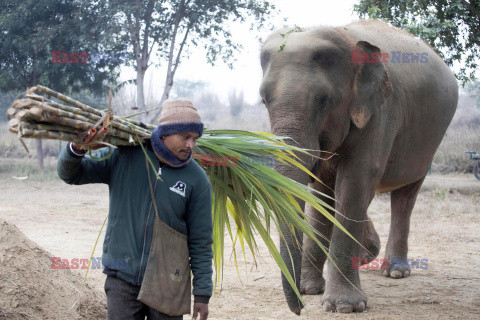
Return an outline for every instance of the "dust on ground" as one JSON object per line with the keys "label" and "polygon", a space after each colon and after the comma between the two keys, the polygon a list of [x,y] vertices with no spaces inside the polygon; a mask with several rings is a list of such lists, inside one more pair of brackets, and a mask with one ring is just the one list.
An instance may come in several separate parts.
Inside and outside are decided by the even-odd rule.
{"label": "dust on ground", "polygon": [[[231,243],[226,242],[224,274],[221,291],[211,298],[209,319],[400,319],[408,318],[423,319],[477,319],[480,315],[480,277],[476,271],[480,268],[479,246],[480,240],[480,182],[471,175],[428,176],[420,193],[412,217],[409,244],[409,259],[428,259],[428,269],[413,269],[410,278],[395,280],[381,276],[379,270],[360,270],[362,286],[368,297],[367,311],[360,314],[340,314],[326,313],[321,310],[320,296],[303,296],[306,306],[299,318],[289,311],[283,296],[279,269],[259,239],[260,249],[256,267],[249,255],[246,262],[238,256],[240,279],[231,256]],[[21,292],[11,287],[8,294],[0,289],[0,319],[73,319],[67,313],[78,289],[85,270],[51,270],[51,262],[35,263],[30,260],[45,258],[39,247],[62,259],[88,259],[108,210],[108,188],[102,185],[69,186],[60,181],[43,182],[19,181],[9,177],[0,180],[0,218],[18,227],[27,237],[38,245],[30,243],[20,256],[25,257],[25,264],[15,264],[16,259],[7,261],[3,258],[2,263],[8,262],[8,266],[1,265],[1,288],[8,286],[9,281],[3,277],[5,268],[17,271],[9,276],[10,280],[25,269],[36,268],[38,272],[31,275],[30,280],[36,284],[31,290],[47,293],[56,301],[63,302],[47,315],[41,311],[51,307],[40,300],[31,298],[28,306],[15,305],[15,301],[22,301]],[[383,249],[378,257],[382,259],[389,229],[390,207],[388,195],[378,195],[368,210],[381,239]],[[103,288],[105,278],[100,269],[92,269],[86,283],[97,294],[97,299],[89,302],[92,306],[105,303]],[[2,239],[2,252],[17,244]],[[101,257],[102,233],[94,257]],[[10,305],[8,315],[4,312],[6,303]],[[103,318],[102,314],[89,319]],[[54,278],[63,278],[58,282],[54,282]]]}
{"label": "dust on ground", "polygon": [[105,318],[106,310],[100,294],[88,286],[83,289],[80,296],[81,279],[80,275],[67,269],[57,270],[51,268],[52,263],[51,256],[28,238],[16,227],[0,219],[0,319],[94,319]]}

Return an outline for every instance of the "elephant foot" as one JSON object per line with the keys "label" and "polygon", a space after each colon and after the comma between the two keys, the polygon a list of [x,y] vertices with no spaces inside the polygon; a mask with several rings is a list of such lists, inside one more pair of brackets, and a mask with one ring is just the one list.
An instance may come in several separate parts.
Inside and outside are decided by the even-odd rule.
{"label": "elephant foot", "polygon": [[407,258],[397,257],[393,257],[390,259],[386,259],[383,263],[381,268],[382,272],[382,276],[389,277],[396,279],[405,278],[409,276],[411,272],[410,265]]}
{"label": "elephant foot", "polygon": [[326,292],[323,296],[321,300],[322,306],[324,311],[331,312],[349,313],[356,312],[362,312],[366,310],[367,302],[366,296],[363,292],[358,290],[354,288],[349,284],[344,286],[349,286],[352,288],[343,287],[342,290],[330,290],[334,292]]}
{"label": "elephant foot", "polygon": [[380,239],[377,233],[371,220],[367,220],[369,221],[364,222],[363,226],[362,237],[360,243],[369,251],[365,251],[362,247],[360,257],[363,264],[368,264],[377,257],[380,251]]}
{"label": "elephant foot", "polygon": [[325,280],[321,272],[314,268],[302,268],[302,272],[300,284],[300,293],[307,295],[317,295],[323,293],[325,290]]}

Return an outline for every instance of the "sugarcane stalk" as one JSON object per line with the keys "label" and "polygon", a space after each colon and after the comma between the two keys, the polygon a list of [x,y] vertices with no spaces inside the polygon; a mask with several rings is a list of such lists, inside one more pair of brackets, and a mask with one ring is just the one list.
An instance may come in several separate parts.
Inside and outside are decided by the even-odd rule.
{"label": "sugarcane stalk", "polygon": [[[53,90],[49,88],[39,85],[36,86],[38,91],[52,96],[73,106],[81,109],[81,110],[95,114],[99,116],[103,116],[100,110],[94,108],[84,104],[71,98]],[[114,120],[126,126],[137,126],[139,131],[143,131],[142,130],[141,122],[134,120],[126,120],[116,117]],[[155,126],[149,125],[150,129],[155,129]]]}
{"label": "sugarcane stalk", "polygon": [[[50,124],[38,123],[34,123],[20,122],[21,127],[26,129],[37,130],[55,131],[68,133],[75,134],[79,135],[84,133],[84,131],[73,128],[73,127],[56,124],[54,125]],[[9,124],[10,126],[10,121]]]}
{"label": "sugarcane stalk", "polygon": [[[59,119],[59,117],[73,119],[85,124],[89,124],[88,129],[86,126],[82,126],[82,129],[86,130],[90,130],[94,124],[89,121],[95,119],[99,120],[102,118],[97,116],[88,118],[81,115],[55,108],[45,104],[46,103],[35,102],[35,106],[36,105],[46,111],[47,111],[46,118],[52,121],[57,122],[55,119]],[[135,130],[127,126],[117,123],[115,118],[109,123],[114,127],[115,127],[127,133],[119,133],[123,138],[128,137],[128,134],[133,135],[135,134]],[[145,138],[150,138],[150,133],[143,130],[138,130],[137,133],[140,137]],[[78,127],[72,122],[70,122],[72,127]],[[116,129],[115,132],[119,132]]]}
{"label": "sugarcane stalk", "polygon": [[87,112],[88,112],[102,116],[99,110],[84,104],[67,96],[48,88],[37,84],[36,89],[41,92],[54,97],[71,105],[81,109]]}
{"label": "sugarcane stalk", "polygon": [[[143,141],[151,137],[151,131],[157,127],[132,120],[125,120],[86,105],[53,90],[42,86],[28,88],[24,98],[15,100],[11,107],[7,111],[9,122],[9,131],[17,133],[19,137],[43,139],[50,139],[77,142],[92,147],[97,146],[99,141],[120,146],[136,145],[139,139]],[[54,97],[65,104],[48,99],[39,94],[35,94],[36,90]],[[88,132],[92,133],[92,141],[85,143]],[[96,135],[101,136],[97,140]],[[110,118],[108,122],[105,117]]]}
{"label": "sugarcane stalk", "polygon": [[[20,137],[23,138],[48,139],[56,140],[60,140],[68,142],[74,142],[81,143],[78,135],[63,132],[43,130],[39,130],[26,128],[20,128]],[[111,137],[111,136],[95,141],[92,145],[98,141],[103,142],[107,142],[113,145],[120,146],[130,146],[133,144],[127,140],[120,139],[116,137]]]}
{"label": "sugarcane stalk", "polygon": [[16,118],[21,119],[19,120],[27,122],[32,121],[37,121],[41,122],[42,121],[47,121],[43,115],[41,109],[36,107],[32,107],[34,108],[19,111],[16,116]]}
{"label": "sugarcane stalk", "polygon": [[9,127],[13,128],[18,126],[20,122],[20,119],[16,118],[11,118],[13,119],[10,119],[8,123]]}
{"label": "sugarcane stalk", "polygon": [[74,141],[78,142],[79,141],[79,137],[78,135],[62,132],[55,131],[39,130],[32,129],[21,127],[19,129],[19,133],[22,138],[48,139],[68,141]]}
{"label": "sugarcane stalk", "polygon": [[[65,105],[46,99],[42,96],[32,93],[27,93],[26,97],[45,103],[50,106],[58,108],[65,111],[73,113],[78,114],[91,119],[95,121],[99,120],[104,114],[100,110],[84,105],[90,109],[88,110],[93,110],[96,112],[90,112],[80,108],[73,106],[74,107]],[[147,125],[135,120],[125,120],[118,117],[114,116],[114,121],[120,122],[120,129],[127,131],[124,127],[132,127],[138,132],[146,133],[144,135],[150,135],[150,131],[155,129],[156,127],[152,125]]]}
{"label": "sugarcane stalk", "polygon": [[[54,107],[62,110],[68,112],[74,113],[85,117],[96,122],[97,121],[101,119],[101,116],[94,114],[86,112],[77,108],[75,108],[61,104],[51,101],[47,101],[49,102],[44,102],[49,106]],[[126,127],[121,124],[117,124],[116,119],[117,121],[117,117],[113,116],[112,120],[110,120],[113,126],[117,127],[118,129],[126,131],[132,134],[133,134],[130,129],[124,130]],[[150,136],[151,132],[143,128],[133,126],[133,130],[134,129],[138,132],[140,132],[140,135],[145,137]]]}
{"label": "sugarcane stalk", "polygon": [[27,98],[22,98],[24,99],[18,99],[14,101],[11,107],[12,108],[22,109],[29,108],[31,105],[33,101],[32,100]]}
{"label": "sugarcane stalk", "polygon": [[[52,96],[71,105],[81,109],[84,111],[99,115],[101,115],[99,110],[84,104],[76,100],[64,95],[49,88],[37,84],[36,89],[41,92]],[[154,130],[156,127],[153,125],[148,124],[144,124],[139,121],[130,119],[128,120],[117,118],[116,120],[125,125],[132,124],[141,128],[142,128],[142,124],[146,126],[148,130]]]}
{"label": "sugarcane stalk", "polygon": [[18,118],[25,122],[29,122],[32,120],[38,122],[53,122],[62,125],[72,127],[77,129],[86,131],[90,130],[92,124],[84,121],[54,114],[50,114],[46,113],[38,114],[32,112],[33,108],[29,110],[24,110],[18,113]]}
{"label": "sugarcane stalk", "polygon": [[[84,121],[92,120],[96,122],[102,119],[103,115],[100,116],[96,114],[89,113],[85,111],[75,108],[57,103],[52,101],[41,103],[41,106],[44,106],[44,109],[50,112],[71,117],[79,120]],[[148,137],[152,134],[146,129],[130,125],[128,126],[118,122],[118,117],[113,116],[110,122],[112,126],[129,133],[134,135],[135,131],[141,136],[144,137]]]}
{"label": "sugarcane stalk", "polygon": [[14,118],[17,113],[18,111],[19,110],[12,107],[10,107],[7,111],[7,119],[10,120]]}

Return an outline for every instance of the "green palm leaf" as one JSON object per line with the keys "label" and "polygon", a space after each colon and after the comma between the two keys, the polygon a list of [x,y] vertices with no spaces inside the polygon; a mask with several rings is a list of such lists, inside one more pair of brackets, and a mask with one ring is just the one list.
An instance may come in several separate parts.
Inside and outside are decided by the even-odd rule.
{"label": "green palm leaf", "polygon": [[[309,150],[292,146],[285,143],[285,137],[279,137],[269,133],[234,130],[210,130],[204,132],[203,136],[197,140],[195,159],[204,167],[212,185],[214,203],[213,208],[214,234],[214,263],[217,274],[215,284],[217,285],[222,276],[222,269],[224,258],[224,233],[226,228],[233,243],[240,242],[244,256],[246,243],[254,259],[258,251],[255,235],[260,236],[283,273],[300,298],[293,278],[290,274],[271,236],[271,228],[272,222],[283,239],[284,235],[281,226],[284,220],[292,229],[297,228],[315,241],[328,256],[327,251],[317,238],[322,236],[307,222],[305,215],[295,199],[300,199],[310,204],[339,228],[353,238],[348,232],[326,209],[334,210],[323,201],[321,197],[329,197],[309,187],[298,183],[282,175],[267,165],[256,165],[247,160],[253,157],[264,159],[275,157],[279,161],[297,167],[316,179],[314,175],[303,166],[294,152],[308,153]],[[225,156],[236,157],[236,165],[230,161],[226,166],[225,162],[201,161],[203,160],[220,159]],[[234,244],[233,251],[238,273],[235,248]],[[235,224],[235,230],[230,224],[231,219]]]}

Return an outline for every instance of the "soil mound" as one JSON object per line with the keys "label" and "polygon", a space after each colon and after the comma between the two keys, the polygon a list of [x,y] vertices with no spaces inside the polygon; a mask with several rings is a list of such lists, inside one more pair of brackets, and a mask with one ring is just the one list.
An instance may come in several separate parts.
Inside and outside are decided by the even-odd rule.
{"label": "soil mound", "polygon": [[103,296],[86,285],[80,295],[80,290],[83,279],[81,275],[68,269],[52,269],[52,256],[26,237],[17,227],[0,219],[0,319],[106,319],[106,308]]}

